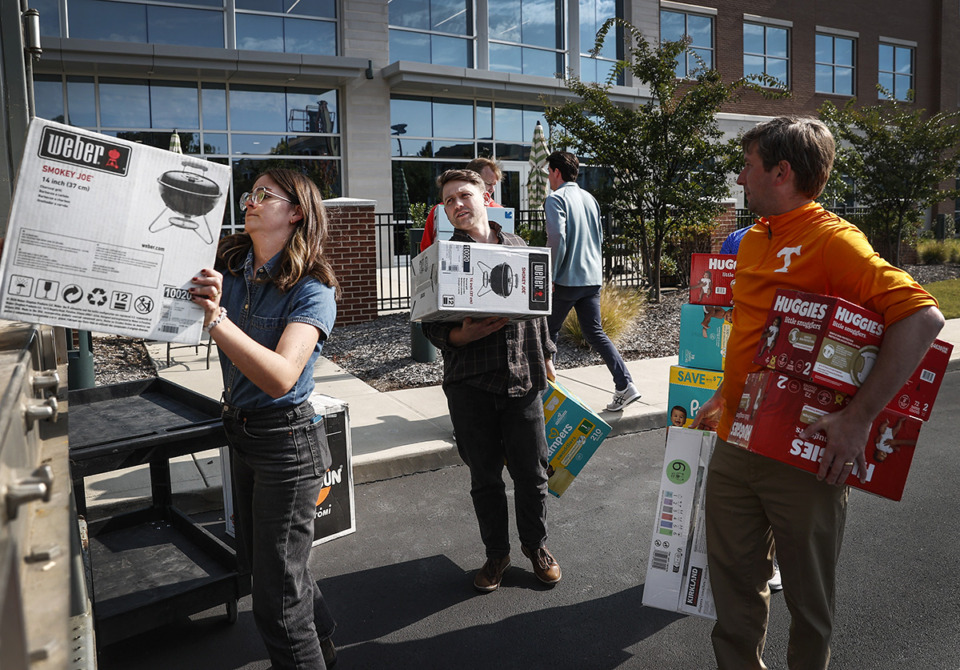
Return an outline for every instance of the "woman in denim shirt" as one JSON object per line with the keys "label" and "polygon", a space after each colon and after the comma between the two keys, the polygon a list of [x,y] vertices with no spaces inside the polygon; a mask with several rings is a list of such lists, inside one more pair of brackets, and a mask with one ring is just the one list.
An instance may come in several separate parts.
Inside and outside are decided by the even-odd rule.
{"label": "woman in denim shirt", "polygon": [[230,446],[239,560],[252,574],[254,619],[275,668],[325,668],[335,662],[336,654],[331,638],[335,624],[318,586],[307,567],[313,538],[315,503],[331,461],[324,425],[308,400],[314,388],[313,367],[334,324],[338,283],[323,250],[328,238],[328,221],[317,185],[296,171],[276,168],[259,175],[252,192],[241,196],[245,232],[222,239],[219,246],[216,270],[206,268],[194,280],[194,300],[205,309],[204,326],[218,345],[224,382],[223,423]]}

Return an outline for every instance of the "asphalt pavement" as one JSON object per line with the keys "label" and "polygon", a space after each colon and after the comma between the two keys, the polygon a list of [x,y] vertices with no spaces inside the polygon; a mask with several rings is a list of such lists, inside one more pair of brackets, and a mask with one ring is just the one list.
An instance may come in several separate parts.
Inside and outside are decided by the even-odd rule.
{"label": "asphalt pavement", "polygon": [[[501,589],[485,596],[472,591],[473,575],[484,559],[468,491],[469,479],[466,467],[448,467],[356,486],[357,532],[315,548],[310,564],[339,622],[335,640],[341,652],[337,668],[535,668],[566,669],[649,668],[685,670],[715,668],[709,640],[710,621],[641,606],[666,430],[657,428],[610,437],[562,498],[548,499],[549,546],[563,569],[563,580],[551,589],[538,583],[516,545]],[[840,568],[833,669],[900,670],[960,667],[960,579],[956,557],[960,523],[960,503],[954,492],[960,473],[955,418],[960,407],[960,371],[955,366],[946,376],[932,418],[923,429],[903,500],[895,503],[853,489]],[[228,624],[222,607],[103,649],[101,669],[145,670],[177,668],[267,668],[270,664],[254,627],[248,597],[241,600],[238,621]],[[766,657],[770,668],[784,668],[789,615],[782,595],[774,595]]]}

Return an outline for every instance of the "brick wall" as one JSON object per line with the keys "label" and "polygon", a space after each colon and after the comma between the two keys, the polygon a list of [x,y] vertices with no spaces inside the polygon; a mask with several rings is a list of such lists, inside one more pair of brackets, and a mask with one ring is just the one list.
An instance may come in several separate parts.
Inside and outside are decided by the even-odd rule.
{"label": "brick wall", "polygon": [[728,235],[737,229],[736,210],[736,202],[732,200],[724,202],[726,210],[715,219],[717,225],[711,234],[711,253],[719,253],[721,246]]}
{"label": "brick wall", "polygon": [[371,321],[377,317],[377,281],[374,201],[345,198],[325,200],[330,220],[331,239],[326,252],[341,286],[342,297],[338,305],[337,323],[341,325]]}

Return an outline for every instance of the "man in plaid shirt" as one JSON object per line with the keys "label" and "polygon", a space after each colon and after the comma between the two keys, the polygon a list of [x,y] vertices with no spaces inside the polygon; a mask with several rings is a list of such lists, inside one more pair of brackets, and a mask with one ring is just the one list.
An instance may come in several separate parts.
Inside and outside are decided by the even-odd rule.
{"label": "man in plaid shirt", "polygon": [[[510,548],[507,497],[502,473],[504,461],[514,482],[516,517],[522,552],[531,560],[534,573],[542,583],[554,584],[561,579],[561,569],[545,545],[546,539],[547,449],[541,393],[554,376],[552,358],[556,348],[548,335],[545,317],[513,324],[506,318],[466,319],[461,323],[423,323],[424,335],[443,352],[444,370],[443,386],[456,436],[458,451],[471,472],[471,493],[487,560],[474,579],[474,587],[483,593],[496,590],[510,564]],[[503,231],[498,224],[488,221],[483,199],[484,183],[479,174],[468,170],[447,170],[437,179],[446,215],[456,228],[451,241],[526,246],[521,237]]]}

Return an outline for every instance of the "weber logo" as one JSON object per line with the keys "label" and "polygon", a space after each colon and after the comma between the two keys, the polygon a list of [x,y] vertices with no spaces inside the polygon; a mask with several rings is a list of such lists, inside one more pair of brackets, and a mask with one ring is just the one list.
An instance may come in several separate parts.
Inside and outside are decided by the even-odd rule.
{"label": "weber logo", "polygon": [[105,142],[99,139],[68,132],[50,127],[44,127],[38,154],[42,158],[64,162],[85,168],[122,176],[126,176],[131,150],[127,146]]}
{"label": "weber logo", "polygon": [[531,273],[533,282],[531,296],[531,302],[536,303],[546,303],[548,295],[548,278],[547,263],[542,261],[531,261]]}
{"label": "weber logo", "polygon": [[171,286],[164,286],[164,298],[171,298],[177,300],[192,301],[192,297],[188,290]]}

